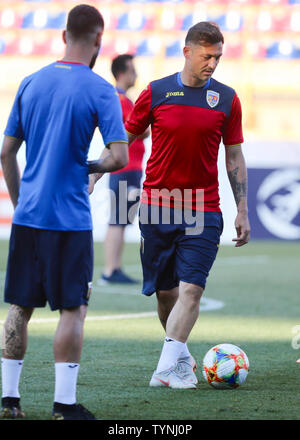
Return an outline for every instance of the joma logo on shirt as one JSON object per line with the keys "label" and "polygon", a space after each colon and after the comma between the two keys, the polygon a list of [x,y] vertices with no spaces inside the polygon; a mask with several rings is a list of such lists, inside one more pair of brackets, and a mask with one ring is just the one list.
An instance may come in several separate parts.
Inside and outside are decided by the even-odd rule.
{"label": "joma logo on shirt", "polygon": [[184,96],[184,92],[180,91],[181,92],[177,91],[175,92],[167,92],[166,94],[166,98],[170,97],[171,96]]}

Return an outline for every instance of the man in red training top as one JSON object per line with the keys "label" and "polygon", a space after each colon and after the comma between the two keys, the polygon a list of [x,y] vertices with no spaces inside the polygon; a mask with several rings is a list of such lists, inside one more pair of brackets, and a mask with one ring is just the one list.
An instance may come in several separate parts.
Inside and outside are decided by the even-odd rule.
{"label": "man in red training top", "polygon": [[167,386],[173,388],[196,388],[195,361],[188,349],[186,342],[198,317],[200,300],[206,284],[207,277],[216,257],[223,228],[222,215],[219,204],[217,159],[221,140],[225,146],[227,171],[237,206],[235,225],[237,236],[233,239],[238,247],[248,243],[250,232],[247,204],[247,171],[241,147],[243,140],[240,102],[235,90],[211,78],[222,55],[224,39],[218,26],[210,22],[200,22],[188,30],[183,51],[185,63],[182,71],[150,83],[140,95],[125,127],[129,135],[129,141],[143,133],[151,124],[152,134],[152,151],[146,167],[146,178],[144,182],[140,215],[141,243],[141,258],[143,269],[143,294],[150,296],[156,291],[158,302],[158,314],[161,322],[167,333],[159,361],[150,382],[150,386]]}
{"label": "man in red training top", "polygon": [[[136,139],[132,144],[129,150],[129,162],[127,166],[119,171],[111,173],[109,177],[109,186],[111,197],[111,209],[110,218],[105,240],[105,264],[104,271],[99,280],[99,284],[116,283],[134,284],[136,281],[124,273],[121,268],[122,264],[121,260],[124,242],[125,227],[133,222],[136,214],[139,199],[142,174],[142,165],[145,149],[143,139],[149,134],[149,130],[143,135]],[[132,102],[126,95],[127,90],[134,86],[137,76],[133,61],[133,55],[129,54],[122,54],[113,59],[111,68],[113,76],[116,80],[116,89],[120,99],[123,115],[123,122],[125,123],[129,116],[134,106]]]}

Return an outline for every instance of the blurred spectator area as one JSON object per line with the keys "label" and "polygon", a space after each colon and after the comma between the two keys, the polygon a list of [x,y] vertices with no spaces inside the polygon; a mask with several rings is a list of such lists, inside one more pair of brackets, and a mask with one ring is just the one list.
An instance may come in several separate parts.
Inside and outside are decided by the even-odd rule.
{"label": "blurred spectator area", "polygon": [[[139,76],[134,98],[150,80],[182,69],[182,50],[187,29],[198,21],[209,20],[218,23],[225,35],[224,57],[214,77],[236,88],[243,102],[245,127],[250,133],[293,138],[298,135],[298,125],[297,108],[300,98],[299,82],[300,72],[300,0],[206,0],[200,2],[191,0],[157,1],[133,0],[90,0],[86,2],[98,7],[104,16],[105,30],[101,52],[102,61],[97,63],[96,71],[112,81],[109,67],[110,59],[117,54],[128,52],[135,53]],[[6,0],[0,2],[0,58],[1,62],[0,83],[0,91],[3,96],[16,91],[17,84],[23,76],[62,56],[64,49],[60,31],[65,27],[67,12],[80,1],[48,0]]]}

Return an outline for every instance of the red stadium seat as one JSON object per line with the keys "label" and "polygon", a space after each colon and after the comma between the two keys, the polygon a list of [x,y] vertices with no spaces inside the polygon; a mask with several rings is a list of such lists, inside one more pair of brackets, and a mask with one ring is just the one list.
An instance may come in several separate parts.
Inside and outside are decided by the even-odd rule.
{"label": "red stadium seat", "polygon": [[226,44],[224,48],[224,55],[223,53],[224,58],[239,58],[242,56],[243,52],[243,46],[240,42],[239,44],[232,45],[228,44],[228,45]]}

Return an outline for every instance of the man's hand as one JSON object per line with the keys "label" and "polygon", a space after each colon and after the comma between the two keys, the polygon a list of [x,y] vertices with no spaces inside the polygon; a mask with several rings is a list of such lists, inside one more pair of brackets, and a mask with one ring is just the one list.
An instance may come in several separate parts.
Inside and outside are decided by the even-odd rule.
{"label": "man's hand", "polygon": [[248,243],[250,239],[250,225],[248,217],[248,214],[245,212],[239,212],[236,218],[235,222],[235,226],[237,233],[237,237],[232,239],[232,241],[236,242],[235,247],[239,247],[244,245]]}
{"label": "man's hand", "polygon": [[248,185],[247,174],[247,169],[240,144],[235,146],[226,146],[226,166],[227,172],[233,193],[235,199],[238,212],[235,222],[235,228],[238,236],[231,241],[236,242],[235,247],[239,247],[245,245],[250,240],[250,225],[248,216],[247,199],[247,189]]}
{"label": "man's hand", "polygon": [[87,162],[89,170],[89,174],[95,174],[102,175],[103,173],[115,171],[124,168],[128,163],[128,142],[113,142],[109,144],[109,150],[106,146],[101,155],[99,160],[93,160]]}
{"label": "man's hand", "polygon": [[21,145],[23,141],[22,139],[12,137],[8,136],[4,136],[3,144],[1,152],[1,163],[5,180],[11,200],[13,204],[14,208],[16,208],[18,201],[19,192],[20,184],[20,173],[17,161],[17,154]]}
{"label": "man's hand", "polygon": [[104,173],[96,173],[94,174],[90,174],[89,177],[89,184],[88,191],[90,195],[93,192],[94,188],[95,185],[98,180],[102,177]]}
{"label": "man's hand", "polygon": [[92,193],[94,189],[95,183],[96,183],[95,174],[90,174],[89,177],[89,184],[88,191],[89,195],[92,194]]}

